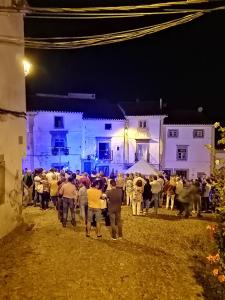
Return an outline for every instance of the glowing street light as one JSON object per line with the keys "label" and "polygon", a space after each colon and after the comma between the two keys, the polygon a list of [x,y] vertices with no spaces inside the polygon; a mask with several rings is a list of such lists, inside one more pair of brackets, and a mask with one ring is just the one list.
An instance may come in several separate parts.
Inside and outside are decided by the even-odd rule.
{"label": "glowing street light", "polygon": [[24,75],[26,76],[30,74],[32,65],[31,64],[28,60],[24,59],[23,62],[24,71]]}

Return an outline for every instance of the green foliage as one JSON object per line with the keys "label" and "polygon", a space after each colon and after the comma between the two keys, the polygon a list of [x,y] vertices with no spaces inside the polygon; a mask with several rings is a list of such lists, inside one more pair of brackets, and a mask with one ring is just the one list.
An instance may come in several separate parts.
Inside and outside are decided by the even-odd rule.
{"label": "green foliage", "polygon": [[[213,201],[217,201],[217,206],[218,204],[217,210],[219,214],[219,223],[214,233],[214,237],[217,244],[218,251],[220,259],[219,262],[219,268],[221,273],[225,275],[225,171],[224,164],[223,160],[220,161],[220,168],[214,168],[214,172],[213,172],[215,184],[216,194],[215,192]],[[218,142],[220,144],[225,144],[225,127],[222,127],[218,122],[214,124],[214,126],[220,132],[221,138]],[[211,149],[213,150],[211,152],[214,157],[215,162],[216,160],[215,153],[215,149]]]}

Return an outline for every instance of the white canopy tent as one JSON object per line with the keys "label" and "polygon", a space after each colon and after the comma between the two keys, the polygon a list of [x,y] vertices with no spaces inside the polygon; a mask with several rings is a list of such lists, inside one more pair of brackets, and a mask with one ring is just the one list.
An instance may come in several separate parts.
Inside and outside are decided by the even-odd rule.
{"label": "white canopy tent", "polygon": [[140,173],[144,175],[158,175],[160,172],[155,168],[144,160],[141,160],[135,163],[135,164],[125,171],[126,174],[131,173]]}

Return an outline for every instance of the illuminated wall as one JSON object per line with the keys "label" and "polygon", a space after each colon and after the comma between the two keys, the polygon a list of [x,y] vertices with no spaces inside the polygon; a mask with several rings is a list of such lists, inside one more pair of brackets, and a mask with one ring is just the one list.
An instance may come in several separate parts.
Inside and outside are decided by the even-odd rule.
{"label": "illuminated wall", "polygon": [[[72,113],[50,112],[39,112],[35,113],[29,113],[27,121],[27,136],[29,141],[30,141],[27,147],[27,156],[23,162],[23,168],[27,167],[32,169],[41,167],[47,169],[51,168],[52,166],[59,167],[60,165],[64,165],[73,170],[80,169],[80,165],[82,150],[82,134],[83,126],[82,113]],[[63,128],[55,128],[55,117],[63,117]],[[60,148],[60,144],[55,144],[55,134],[59,139],[65,137],[66,141],[65,145]],[[53,151],[55,147],[58,151],[56,154]],[[65,155],[64,148],[68,149]]]}
{"label": "illuminated wall", "polygon": [[[17,117],[12,114],[0,114],[0,238],[8,233],[16,227],[22,220],[21,214],[22,210],[22,199],[21,186],[22,168],[21,164],[22,158],[25,154],[26,134],[25,128],[26,122],[24,118]],[[25,112],[25,82],[23,70],[23,65],[24,51],[23,44],[19,45],[14,43],[4,43],[2,40],[0,50],[0,109],[21,112]],[[19,40],[23,40],[23,15],[18,12],[14,11],[0,15],[0,36],[12,37]],[[0,0],[0,7],[7,2]],[[9,6],[10,1],[7,1]]]}
{"label": "illuminated wall", "polygon": [[[93,160],[95,165],[110,165],[110,170],[114,167],[121,169],[121,164],[123,164],[124,140],[124,120],[82,119],[82,113],[39,112],[38,113],[31,112],[28,114],[27,125],[27,137],[28,141],[27,150],[27,155],[23,162],[23,168],[28,168],[32,169],[41,167],[45,169],[49,169],[53,166],[57,167],[61,165],[67,167],[72,170],[82,169],[82,161],[87,159],[88,157]],[[54,156],[52,152],[55,145],[52,137],[56,134],[57,136],[61,133],[66,135],[66,143],[65,148],[68,148],[69,155],[65,155],[63,152],[59,152]],[[98,144],[105,141],[110,141],[110,158],[104,161],[98,158],[99,151]],[[63,120],[63,128],[55,128],[55,118],[61,117]]]}
{"label": "illuminated wall", "polygon": [[[210,175],[212,165],[211,156],[205,147],[206,144],[210,144],[214,145],[214,130],[213,126],[209,125],[164,125],[164,138],[165,142],[164,149],[164,161],[163,166],[165,169],[169,169],[175,172],[177,170],[187,170],[189,178],[196,178],[199,173],[204,173]],[[183,158],[185,160],[180,160],[177,157],[177,152],[178,148],[184,146],[184,152],[187,148],[187,159]],[[168,130],[178,130],[178,137],[168,137]],[[203,137],[193,137],[193,130],[199,130],[203,133]]]}
{"label": "illuminated wall", "polygon": [[[146,143],[146,147],[148,148],[149,154],[149,163],[154,164],[159,169],[160,156],[159,158],[159,151],[160,129],[160,121],[163,116],[127,116],[129,127],[128,131],[129,151],[129,162],[134,164],[135,158],[135,154],[137,151],[137,143],[144,144]],[[140,127],[140,122],[146,122],[146,127]]]}

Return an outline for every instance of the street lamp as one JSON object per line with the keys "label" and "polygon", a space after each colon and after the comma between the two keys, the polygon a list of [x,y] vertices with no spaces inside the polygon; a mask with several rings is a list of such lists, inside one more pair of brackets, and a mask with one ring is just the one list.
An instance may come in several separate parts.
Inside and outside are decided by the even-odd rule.
{"label": "street lamp", "polygon": [[24,59],[23,62],[24,74],[25,76],[29,75],[31,71],[32,65],[28,60]]}

